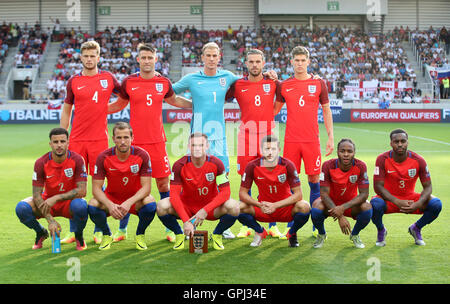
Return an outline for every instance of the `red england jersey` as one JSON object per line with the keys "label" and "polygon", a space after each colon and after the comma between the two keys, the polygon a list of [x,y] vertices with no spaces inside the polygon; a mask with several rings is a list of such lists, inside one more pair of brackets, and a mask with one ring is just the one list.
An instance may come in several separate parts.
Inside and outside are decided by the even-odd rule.
{"label": "red england jersey", "polygon": [[300,180],[294,164],[289,160],[279,156],[279,163],[273,168],[268,168],[263,165],[263,158],[259,158],[249,162],[242,177],[241,186],[248,189],[251,189],[252,183],[255,182],[258,188],[259,193],[258,200],[261,201],[276,202],[286,198],[292,195],[291,189],[300,185]]}
{"label": "red england jersey", "polygon": [[142,186],[140,180],[141,176],[151,176],[151,167],[149,155],[146,151],[139,147],[135,146],[131,146],[131,153],[126,161],[120,161],[117,156],[115,151],[115,147],[109,148],[100,154],[97,159],[93,179],[100,180],[107,179],[107,188],[105,189],[105,193],[123,201],[133,196]]}
{"label": "red england jersey", "polygon": [[[173,186],[182,186],[180,198],[183,204],[190,205],[190,209],[199,209],[204,208],[207,213],[211,212],[216,206],[206,206],[210,203],[214,201],[220,191],[222,192],[225,187],[229,187],[229,183],[225,176],[226,176],[225,168],[222,162],[216,157],[208,154],[206,160],[202,167],[198,168],[192,163],[190,156],[185,156],[175,162],[172,169],[171,184],[171,190]],[[190,219],[181,210],[175,208],[178,214],[183,221],[184,222]],[[221,180],[217,181],[217,177],[221,177]],[[172,189],[171,191],[171,202],[172,200]]]}
{"label": "red england jersey", "polygon": [[55,195],[67,192],[75,188],[78,181],[87,181],[87,176],[86,169],[83,158],[78,154],[69,150],[67,153],[67,158],[62,163],[58,163],[53,160],[51,151],[47,153],[35,161],[32,185],[36,187],[44,187],[44,192],[42,196],[44,200]]}
{"label": "red england jersey", "polygon": [[95,141],[108,139],[107,122],[107,116],[108,104],[112,93],[120,94],[120,85],[114,76],[110,72],[100,71],[95,76],[84,76],[80,73],[71,77],[67,83],[65,103],[71,104],[75,106],[70,135],[70,141]]}
{"label": "red england jersey", "polygon": [[419,177],[422,182],[430,181],[430,174],[425,160],[419,155],[411,151],[407,151],[407,156],[406,160],[400,163],[395,162],[393,158],[393,151],[391,150],[382,154],[377,157],[373,177],[374,181],[384,180],[384,187],[394,196],[401,199],[407,197],[415,192],[415,188],[416,182]]}
{"label": "red england jersey", "polygon": [[236,81],[230,88],[227,93],[226,100],[235,97],[240,107],[241,113],[241,120],[240,131],[248,130],[251,133],[269,133],[275,126],[273,111],[274,105],[274,100],[278,101],[282,101],[280,96],[277,93],[277,89],[280,84],[280,81],[274,81],[265,77],[261,80],[256,82],[249,81],[247,77],[245,77]]}
{"label": "red england jersey", "polygon": [[335,205],[341,205],[355,198],[358,194],[358,189],[369,188],[369,183],[366,164],[362,160],[354,159],[352,166],[349,171],[342,171],[338,166],[338,160],[336,157],[335,159],[331,159],[323,163],[322,172],[320,175],[320,187],[329,187],[330,189],[329,195]]}
{"label": "red england jersey", "polygon": [[279,93],[286,104],[287,110],[287,117],[285,138],[285,142],[319,142],[319,137],[318,114],[319,104],[323,105],[329,103],[327,86],[322,79],[315,79],[311,78],[306,80],[298,80],[294,76],[281,83]]}
{"label": "red england jersey", "polygon": [[163,127],[162,114],[162,109],[163,99],[170,97],[174,94],[170,80],[161,76],[155,76],[150,79],[143,79],[138,72],[126,77],[122,83],[121,97],[130,101],[130,124],[133,130],[134,136],[134,144],[138,145],[165,142],[166,138],[165,132]]}

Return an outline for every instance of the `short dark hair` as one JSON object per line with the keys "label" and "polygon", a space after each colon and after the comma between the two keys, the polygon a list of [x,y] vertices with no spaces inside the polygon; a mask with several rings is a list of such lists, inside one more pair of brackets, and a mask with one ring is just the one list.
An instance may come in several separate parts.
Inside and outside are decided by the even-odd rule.
{"label": "short dark hair", "polygon": [[390,140],[392,140],[393,135],[398,134],[403,134],[401,133],[405,134],[407,139],[408,139],[408,133],[403,129],[400,128],[396,129],[392,131],[391,130],[390,136]]}
{"label": "short dark hair", "polygon": [[265,61],[265,56],[263,52],[261,50],[257,49],[251,49],[247,51],[246,56],[246,60],[247,60],[249,55],[259,55],[261,56],[263,61]]}
{"label": "short dark hair", "polygon": [[354,148],[355,151],[356,149],[356,147],[353,141],[351,140],[353,139],[347,138],[343,138],[338,142],[337,146],[337,150],[339,150],[339,148],[340,144],[344,142],[348,142],[352,144]]}
{"label": "short dark hair", "polygon": [[297,46],[293,48],[291,52],[291,58],[293,58],[298,55],[305,55],[307,58],[308,59],[310,58],[310,54],[307,48],[303,46]]}
{"label": "short dark hair", "polygon": [[138,53],[140,53],[142,51],[149,51],[153,53],[157,52],[156,51],[156,49],[151,45],[147,43],[140,43],[137,48],[138,49]]}
{"label": "short dark hair", "polygon": [[113,136],[115,136],[115,130],[117,129],[122,130],[129,129],[130,131],[130,135],[133,136],[133,132],[132,128],[129,123],[125,122],[116,122],[114,126],[112,132],[113,130]]}
{"label": "short dark hair", "polygon": [[54,128],[50,131],[49,135],[49,139],[51,139],[52,136],[57,135],[66,135],[67,138],[69,138],[69,134],[67,130],[63,128],[59,127],[55,128]]}
{"label": "short dark hair", "polygon": [[263,137],[261,141],[261,149],[265,143],[277,143],[279,147],[280,143],[278,137],[274,135],[268,135],[264,137]]}

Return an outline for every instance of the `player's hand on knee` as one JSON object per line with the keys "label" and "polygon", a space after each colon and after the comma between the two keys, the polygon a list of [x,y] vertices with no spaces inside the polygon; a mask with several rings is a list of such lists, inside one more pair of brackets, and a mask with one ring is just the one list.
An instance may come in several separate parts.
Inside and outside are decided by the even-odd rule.
{"label": "player's hand on knee", "polygon": [[118,205],[117,209],[120,213],[121,214],[121,218],[125,217],[128,213],[130,209],[130,206],[128,204],[124,204],[124,203],[120,205]]}
{"label": "player's hand on knee", "polygon": [[343,234],[349,235],[351,232],[351,228],[350,224],[347,219],[343,216],[342,216],[337,220],[339,221],[339,225]]}
{"label": "player's hand on knee", "polygon": [[342,206],[337,206],[329,210],[328,211],[329,215],[333,217],[335,219],[337,219],[343,216],[345,210],[344,209]]}
{"label": "player's hand on knee", "polygon": [[201,226],[204,220],[205,220],[207,216],[207,212],[202,208],[191,218],[194,219],[195,219],[194,226],[196,227]]}
{"label": "player's hand on knee", "polygon": [[398,209],[407,208],[414,202],[410,200],[404,200],[398,199],[393,202],[393,203],[397,205],[400,208]]}
{"label": "player's hand on knee", "polygon": [[418,206],[417,202],[409,201],[408,205],[400,208],[400,211],[406,213],[412,213],[419,208],[419,204]]}
{"label": "player's hand on knee", "polygon": [[262,203],[261,201],[262,207],[262,211],[266,214],[271,214],[275,212],[276,208],[275,204],[273,203],[263,201]]}
{"label": "player's hand on knee", "polygon": [[109,210],[110,215],[115,219],[120,219],[124,216],[122,216],[122,212],[119,207],[120,205],[113,204]]}
{"label": "player's hand on knee", "polygon": [[38,205],[38,208],[42,215],[45,215],[50,213],[51,207],[51,206],[44,201],[39,207]]}

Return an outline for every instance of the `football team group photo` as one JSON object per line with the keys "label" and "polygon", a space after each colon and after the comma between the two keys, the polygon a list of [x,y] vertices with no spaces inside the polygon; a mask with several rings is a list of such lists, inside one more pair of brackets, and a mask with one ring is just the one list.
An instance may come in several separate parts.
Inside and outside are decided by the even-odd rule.
{"label": "football team group photo", "polygon": [[[75,260],[80,283],[294,283],[448,283],[446,225],[449,215],[445,205],[450,196],[448,185],[450,129],[444,122],[450,108],[449,33],[438,27],[421,31],[404,27],[388,18],[389,13],[403,16],[399,7],[413,1],[381,1],[381,12],[388,6],[388,13],[375,21],[363,16],[365,33],[344,23],[356,23],[350,12],[347,17],[311,17],[306,27],[288,26],[290,16],[279,26],[264,13],[266,6],[275,9],[271,1],[249,1],[260,5],[256,28],[232,25],[222,30],[206,30],[185,26],[115,28],[111,26],[91,36],[78,29],[64,28],[51,16],[52,29],[40,25],[4,23],[0,44],[15,50],[7,38],[18,39],[15,69],[36,67],[26,61],[42,47],[44,58],[56,58],[57,64],[51,71],[48,111],[58,111],[57,119],[47,122],[0,124],[0,132],[6,141],[1,182],[6,186],[3,214],[14,231],[4,236],[2,247],[8,248],[4,265],[8,273],[23,268],[22,274],[5,282],[30,282],[71,282],[68,270]],[[368,114],[406,111],[438,112],[440,122],[420,122],[421,118],[385,120]],[[425,71],[400,62],[411,54],[405,48],[416,42]],[[325,6],[331,16],[340,10],[352,12],[343,1],[330,1]],[[112,17],[116,3],[101,5],[96,14]],[[14,102],[1,102],[1,122],[6,122],[3,112],[17,111]],[[181,56],[184,71],[173,78],[173,59]],[[208,3],[198,13],[192,4],[190,18],[200,14],[207,23]],[[392,21],[395,29],[372,35],[380,21],[387,28]],[[423,6],[423,10],[446,6],[438,0]],[[188,119],[175,120],[168,112],[188,114]],[[46,31],[47,46],[41,46],[37,41]],[[425,50],[427,35],[432,35],[431,49]],[[36,87],[31,85],[23,90],[33,96]],[[3,74],[10,58],[4,51]],[[191,281],[182,278],[198,271]],[[417,80],[431,78],[429,86]],[[63,45],[51,56],[55,44]],[[230,113],[238,113],[238,119],[230,119]],[[368,87],[375,81],[379,84],[373,90]],[[392,81],[393,89],[382,87]],[[41,281],[39,271],[49,280]],[[229,69],[229,60],[237,69]],[[38,101],[29,108],[38,109]]]}

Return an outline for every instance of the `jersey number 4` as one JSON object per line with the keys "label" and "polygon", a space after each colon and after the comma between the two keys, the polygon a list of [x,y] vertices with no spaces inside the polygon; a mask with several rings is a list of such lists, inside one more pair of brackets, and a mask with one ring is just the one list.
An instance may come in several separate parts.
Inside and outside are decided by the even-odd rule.
{"label": "jersey number 4", "polygon": [[93,94],[92,100],[96,102],[94,103],[98,103],[98,91],[95,91],[94,96]]}

